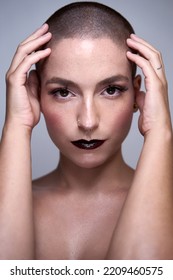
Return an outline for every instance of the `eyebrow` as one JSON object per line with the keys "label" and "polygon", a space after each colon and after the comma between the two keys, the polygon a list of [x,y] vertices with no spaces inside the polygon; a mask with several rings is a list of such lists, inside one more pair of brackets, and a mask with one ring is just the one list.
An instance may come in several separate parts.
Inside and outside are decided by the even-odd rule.
{"label": "eyebrow", "polygon": [[[121,74],[117,75],[115,75],[107,78],[101,81],[96,85],[98,86],[102,86],[116,82],[129,82],[129,78],[128,77]],[[52,77],[51,79],[47,80],[45,84],[47,85],[50,84],[60,84],[60,85],[68,87],[69,86],[78,87],[76,88],[80,87],[74,82],[70,80],[58,77]]]}

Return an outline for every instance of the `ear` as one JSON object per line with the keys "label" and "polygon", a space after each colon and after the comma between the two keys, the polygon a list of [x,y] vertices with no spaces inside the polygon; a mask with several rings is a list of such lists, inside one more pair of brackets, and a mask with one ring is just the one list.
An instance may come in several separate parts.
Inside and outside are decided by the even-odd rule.
{"label": "ear", "polygon": [[137,75],[133,80],[134,95],[134,105],[133,109],[135,113],[136,112],[138,111],[138,105],[136,101],[136,97],[137,97],[139,90],[140,92],[141,84],[141,75]]}
{"label": "ear", "polygon": [[31,95],[39,101],[39,81],[38,77],[37,72],[36,70],[31,70],[28,77],[28,81],[27,82],[30,89]]}

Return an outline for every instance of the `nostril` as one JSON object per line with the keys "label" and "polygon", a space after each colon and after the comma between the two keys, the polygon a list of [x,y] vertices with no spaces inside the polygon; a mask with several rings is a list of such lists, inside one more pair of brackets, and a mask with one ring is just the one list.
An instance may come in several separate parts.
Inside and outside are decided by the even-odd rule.
{"label": "nostril", "polygon": [[85,131],[86,131],[90,132],[94,130],[98,127],[99,123],[99,121],[95,119],[96,120],[92,119],[93,120],[89,119],[84,119],[86,120],[79,118],[77,120],[77,124],[79,128]]}

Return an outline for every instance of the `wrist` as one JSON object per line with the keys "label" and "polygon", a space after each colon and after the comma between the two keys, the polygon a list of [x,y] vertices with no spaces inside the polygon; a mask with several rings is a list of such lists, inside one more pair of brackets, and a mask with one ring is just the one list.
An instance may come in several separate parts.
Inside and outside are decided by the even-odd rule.
{"label": "wrist", "polygon": [[15,137],[15,135],[20,136],[22,136],[29,139],[30,141],[31,137],[32,131],[31,127],[29,127],[22,125],[17,122],[13,121],[9,122],[10,121],[6,122],[5,122],[2,133],[2,137],[3,136],[9,135]]}
{"label": "wrist", "polygon": [[148,133],[145,137],[143,148],[142,150],[146,152],[148,150],[147,155],[151,155],[149,156],[155,155],[158,160],[161,160],[161,155],[163,156],[164,154],[164,158],[167,157],[171,156],[172,158],[173,148],[173,134],[171,130],[163,129],[156,133],[153,131],[152,133]]}
{"label": "wrist", "polygon": [[149,139],[155,139],[156,142],[157,140],[157,142],[161,140],[162,141],[173,141],[173,130],[171,125],[168,126],[164,125],[166,126],[156,127],[153,129],[149,131],[144,134],[144,141],[147,141]]}

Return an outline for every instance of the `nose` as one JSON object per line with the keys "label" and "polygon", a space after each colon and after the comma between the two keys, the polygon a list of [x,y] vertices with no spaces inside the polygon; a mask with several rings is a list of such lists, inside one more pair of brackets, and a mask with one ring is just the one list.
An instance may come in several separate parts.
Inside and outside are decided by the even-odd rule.
{"label": "nose", "polygon": [[99,116],[98,112],[97,107],[93,99],[86,99],[88,100],[83,100],[83,101],[80,107],[79,113],[77,117],[77,124],[79,128],[80,129],[87,133],[91,133],[98,128],[99,124]]}

